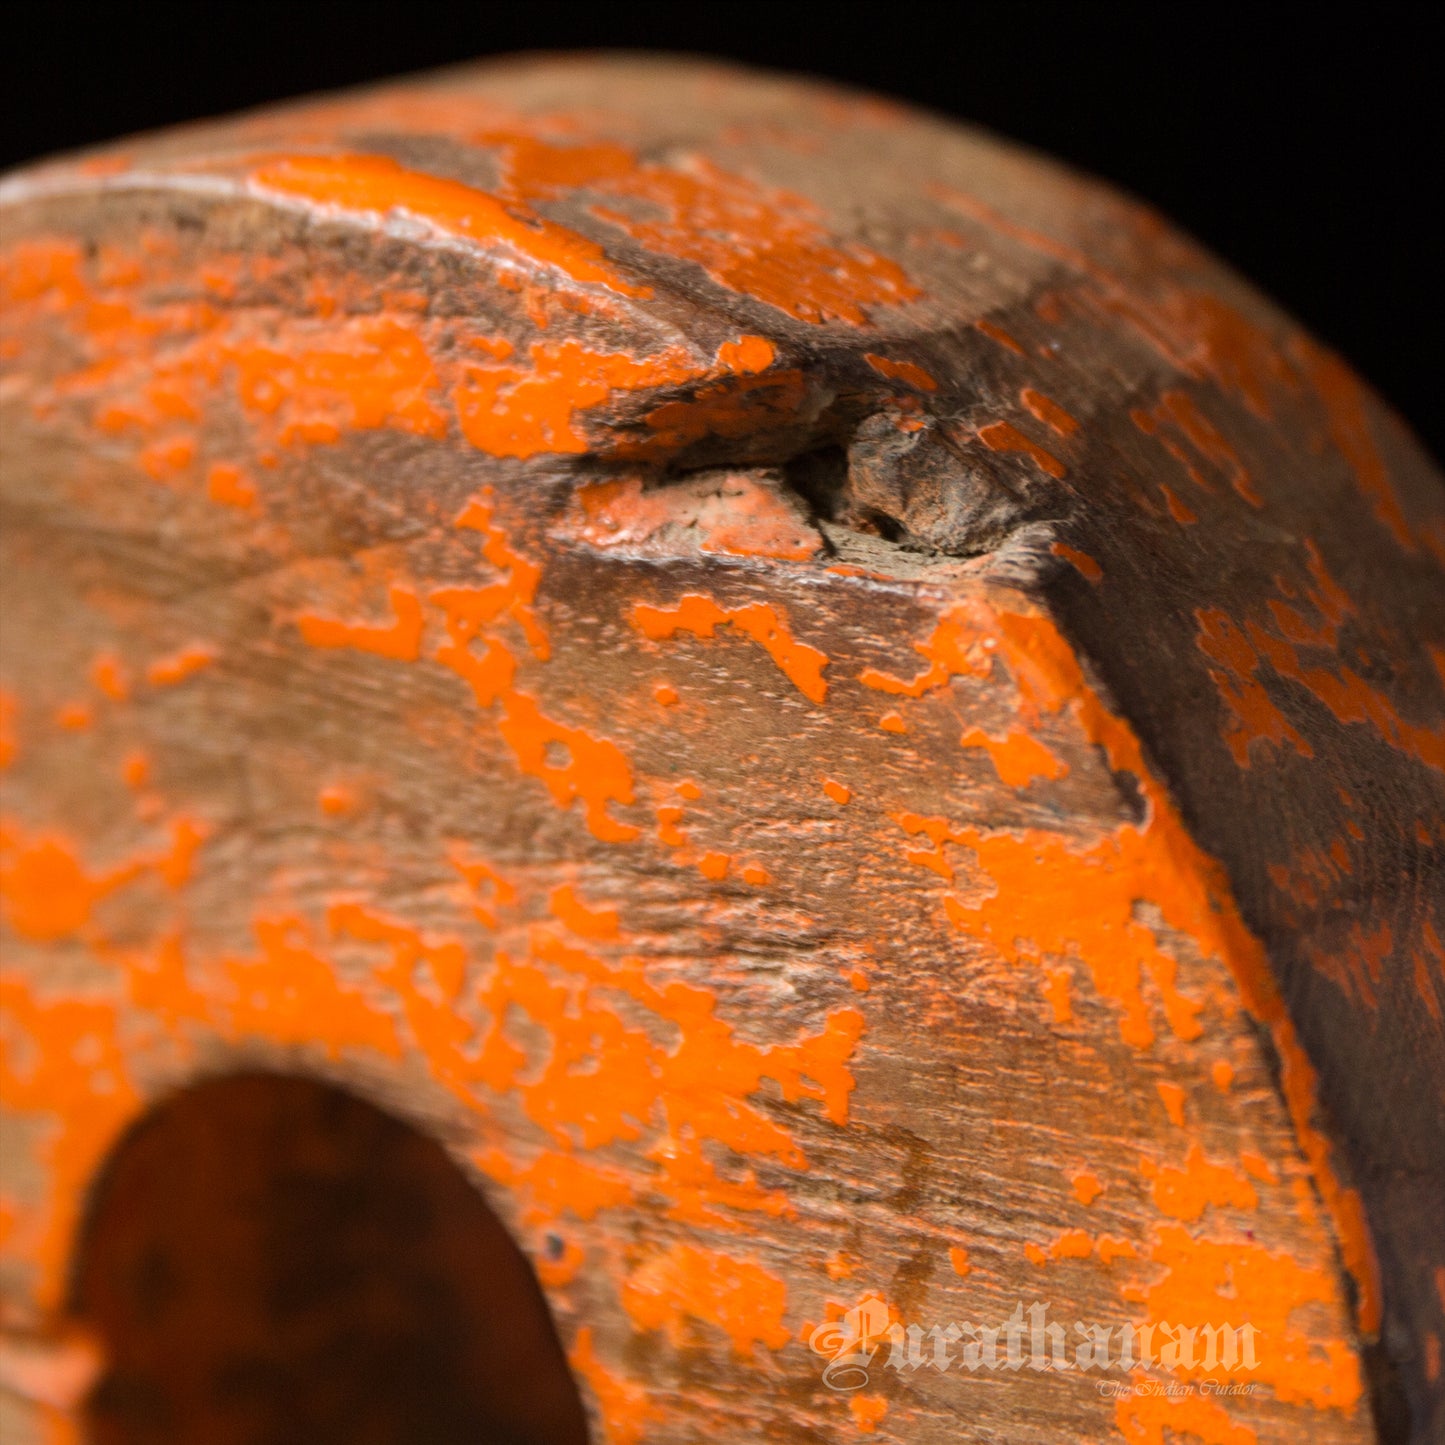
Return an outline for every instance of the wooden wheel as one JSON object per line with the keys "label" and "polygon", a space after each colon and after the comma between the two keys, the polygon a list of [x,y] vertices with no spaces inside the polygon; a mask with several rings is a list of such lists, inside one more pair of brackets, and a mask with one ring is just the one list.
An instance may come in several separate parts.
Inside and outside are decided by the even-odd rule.
{"label": "wooden wheel", "polygon": [[[281,108],[36,166],[4,183],[4,469],[5,1301],[12,1428],[57,1440],[124,1389],[122,1351],[87,1291],[81,1220],[126,1131],[259,1071],[312,1080],[443,1144],[531,1261],[599,1442],[1343,1442],[1440,1439],[1445,1318],[1445,497],[1420,448],[1340,361],[1145,208],[1008,145],[865,96],[692,62],[612,58],[509,62]],[[1030,1361],[1072,1368],[994,1368],[977,1350],[1012,1319],[1029,1320]],[[1208,1362],[1207,1334],[1257,1329],[1253,1369]],[[1148,1368],[1118,1370],[1122,1332],[1154,1327]],[[177,1417],[105,1439],[193,1440]],[[1111,1369],[1076,1353],[1107,1331]]]}

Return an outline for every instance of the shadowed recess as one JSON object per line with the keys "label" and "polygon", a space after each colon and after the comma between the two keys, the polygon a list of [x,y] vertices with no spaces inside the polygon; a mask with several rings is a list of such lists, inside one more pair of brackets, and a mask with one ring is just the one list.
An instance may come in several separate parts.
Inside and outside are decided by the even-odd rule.
{"label": "shadowed recess", "polygon": [[100,1177],[82,1233],[72,1281],[71,1310],[100,1336],[109,1363],[85,1407],[88,1439],[98,1445],[587,1445],[581,1403],[535,1276],[498,1219],[439,1144],[343,1090],[307,1079],[257,1074],[203,1082],[156,1107],[121,1143]]}

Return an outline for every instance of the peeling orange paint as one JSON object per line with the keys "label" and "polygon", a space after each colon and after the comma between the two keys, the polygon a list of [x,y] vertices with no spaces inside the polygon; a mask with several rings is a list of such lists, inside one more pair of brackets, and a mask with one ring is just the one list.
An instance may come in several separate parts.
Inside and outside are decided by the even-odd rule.
{"label": "peeling orange paint", "polygon": [[1129,414],[1139,430],[1156,438],[1179,463],[1194,484],[1207,492],[1214,488],[1183,446],[1170,433],[1169,428],[1178,433],[1194,450],[1198,457],[1215,467],[1239,495],[1255,509],[1263,507],[1264,501],[1240,459],[1219,431],[1204,415],[1190,394],[1181,390],[1165,392],[1155,410],[1136,409]]}
{"label": "peeling orange paint", "polygon": [[128,860],[103,873],[92,873],[82,862],[72,841],[58,834],[29,835],[12,821],[0,822],[0,902],[6,922],[20,937],[47,944],[77,935],[87,924],[97,904],[106,896],[138,877],[148,865],[145,859]]}
{"label": "peeling orange paint", "polygon": [[328,785],[319,790],[317,797],[318,806],[323,813],[335,817],[344,816],[355,811],[359,804],[359,800],[354,790],[346,785],[338,783]]}
{"label": "peeling orange paint", "polygon": [[585,1381],[597,1404],[606,1430],[605,1445],[641,1445],[647,1425],[656,1412],[649,1403],[646,1389],[605,1365],[596,1356],[591,1326],[581,1326],[568,1357],[572,1368]]}
{"label": "peeling orange paint", "polygon": [[932,392],[938,390],[938,382],[927,371],[914,363],[903,360],[892,359],[869,352],[864,354],[864,359],[872,369],[885,378],[901,381],[919,391]]}
{"label": "peeling orange paint", "polygon": [[1028,438],[1010,423],[1001,420],[981,427],[978,432],[979,439],[991,450],[998,452],[1016,452],[1025,455],[1049,476],[1060,479],[1067,475],[1067,469],[1063,463],[1042,447]]}
{"label": "peeling orange paint", "polygon": [[[1291,1257],[1246,1239],[1197,1239],[1179,1224],[1160,1225],[1147,1258],[1162,1271],[1154,1281],[1136,1291],[1151,1320],[1195,1327],[1226,1320],[1248,1322],[1259,1331],[1258,1367],[1250,1377],[1268,1386],[1279,1400],[1352,1414],[1362,1400],[1363,1386],[1358,1357],[1350,1340],[1312,1337],[1296,1313],[1309,1304],[1329,1299],[1332,1287],[1327,1266],[1302,1266]],[[1183,1378],[1204,1378],[1208,1373],[1200,1363],[1190,1370],[1181,1363],[1176,1372]]]}
{"label": "peeling orange paint", "polygon": [[1119,1396],[1115,1410],[1116,1424],[1122,1439],[1129,1445],[1173,1445],[1190,1436],[1205,1445],[1257,1445],[1258,1435],[1251,1427],[1235,1421],[1217,1399],[1201,1395],[1170,1395],[1162,1392],[1156,1393],[1139,1392]]}
{"label": "peeling orange paint", "polygon": [[[1084,848],[1041,830],[997,834],[953,826],[944,819],[899,815],[906,832],[927,835],[934,849],[914,859],[951,877],[942,847],[955,843],[973,852],[986,893],[946,893],[944,911],[963,932],[987,939],[1006,961],[1041,963],[1062,955],[1083,958],[1100,993],[1122,1009],[1121,1035],[1138,1048],[1148,1047],[1155,1036],[1138,983],[1146,973],[1153,980],[1172,1031],[1185,1040],[1200,1036],[1199,1005],[1175,989],[1176,962],[1136,914],[1135,900],[1150,899],[1168,924],[1228,964],[1246,1008],[1269,1030],[1283,1064],[1282,1085],[1294,1128],[1339,1232],[1342,1254],[1359,1291],[1359,1326],[1368,1333],[1379,1325],[1378,1268],[1358,1193],[1342,1185],[1330,1157],[1331,1145],[1314,1123],[1314,1072],[1298,1042],[1261,947],[1240,919],[1220,867],[1191,840],[1167,795],[1154,779],[1132,731],[1106,707],[1086,681],[1074,654],[1051,621],[1037,614],[960,606],[939,623],[928,643],[913,643],[933,665],[911,684],[875,674],[871,684],[917,696],[959,674],[988,675],[996,663],[1006,668],[1018,693],[1020,716],[1027,720],[1067,710],[1108,756],[1111,767],[1134,774],[1150,810],[1144,826],[1124,825]],[[1051,900],[1047,911],[1031,905],[1040,897]],[[986,633],[996,640],[993,650],[981,646]]]}
{"label": "peeling orange paint", "polygon": [[1380,454],[1367,414],[1365,389],[1345,364],[1330,352],[1299,334],[1291,342],[1323,407],[1332,441],[1349,463],[1379,522],[1406,552],[1418,551],[1418,539],[1407,521],[1388,468]]}
{"label": "peeling orange paint", "polygon": [[598,353],[573,340],[552,343],[538,340],[529,347],[528,364],[493,361],[466,364],[452,394],[460,431],[474,447],[493,456],[526,458],[545,453],[581,454],[589,449],[589,438],[580,425],[580,414],[617,393],[676,385],[696,377],[700,370],[690,353],[678,346],[640,359],[626,352]]}
{"label": "peeling orange paint", "polygon": [[577,489],[575,514],[556,530],[559,534],[603,549],[688,550],[693,545],[704,553],[806,562],[819,551],[823,540],[769,480],[744,472],[730,472],[715,477],[705,486],[670,486],[646,488],[639,477],[585,483]]}
{"label": "peeling orange paint", "polygon": [[712,881],[719,881],[726,877],[731,865],[731,855],[718,851],[709,851],[698,862],[698,868],[704,877]]}
{"label": "peeling orange paint", "polygon": [[1097,583],[1103,576],[1103,571],[1097,562],[1090,556],[1060,541],[1055,541],[1051,547],[1051,552],[1068,562],[1088,581]]}
{"label": "peeling orange paint", "polygon": [[227,959],[224,967],[236,993],[230,1011],[232,1028],[238,1035],[268,1038],[283,1044],[321,1043],[333,1059],[349,1048],[369,1048],[391,1058],[400,1058],[403,1049],[395,1025],[362,987],[347,987],[319,951],[308,924],[300,916],[281,916],[255,920],[257,955]]}
{"label": "peeling orange paint", "polygon": [[1059,1026],[1072,1022],[1072,989],[1073,977],[1072,970],[1066,966],[1059,966],[1048,970],[1043,994],[1051,1007],[1053,1022]]}
{"label": "peeling orange paint", "polygon": [[244,510],[255,507],[258,501],[258,492],[254,482],[239,466],[219,462],[212,465],[207,472],[207,494],[214,502]]}
{"label": "peeling orange paint", "polygon": [[[1342,724],[1369,726],[1392,747],[1439,771],[1445,772],[1445,728],[1419,726],[1406,720],[1383,693],[1346,665],[1319,665],[1310,658],[1315,648],[1335,646],[1340,626],[1351,613],[1347,596],[1329,574],[1315,545],[1306,543],[1306,558],[1314,585],[1291,607],[1278,597],[1269,606],[1269,620],[1250,618],[1238,625],[1218,609],[1198,609],[1198,646],[1215,664],[1209,672],[1236,721],[1228,739],[1240,766],[1248,766],[1249,744],[1258,739],[1290,745],[1304,757],[1313,757],[1313,749],[1265,690],[1259,675],[1266,666],[1280,677],[1300,684]],[[1298,610],[1298,602],[1309,606],[1321,620],[1311,625]]]}
{"label": "peeling orange paint", "polygon": [[1015,354],[1022,357],[1027,355],[1023,346],[1003,327],[987,319],[979,319],[974,322],[975,329]]}
{"label": "peeling orange paint", "polygon": [[872,1433],[883,1420],[888,1412],[888,1401],[883,1396],[855,1394],[849,1398],[849,1411],[859,1431],[863,1433]]}
{"label": "peeling orange paint", "polygon": [[101,653],[94,658],[90,670],[90,677],[93,684],[105,697],[114,702],[123,702],[130,696],[130,685],[126,670],[118,657],[110,653]]}
{"label": "peeling orange paint", "polygon": [[380,624],[354,623],[308,614],[297,616],[296,624],[304,640],[315,648],[350,649],[400,661],[415,661],[420,655],[423,626],[422,603],[413,589],[395,583],[389,590],[389,601],[393,615],[392,621]]}
{"label": "peeling orange paint", "polygon": [[553,890],[550,896],[550,906],[555,917],[579,937],[596,940],[617,938],[619,930],[619,914],[615,908],[597,908],[586,905],[577,897],[574,888],[564,885]]}
{"label": "peeling orange paint", "polygon": [[0,769],[8,768],[19,754],[18,726],[19,702],[10,692],[0,691]]}
{"label": "peeling orange paint", "polygon": [[[930,665],[911,680],[903,680],[874,668],[865,668],[858,679],[864,686],[895,695],[917,698],[932,690],[943,687],[956,675],[986,677],[992,670],[994,661],[984,633],[961,613],[955,612],[940,618],[927,642],[915,642],[911,645]],[[891,731],[905,731],[907,725],[898,713],[889,713],[880,725]],[[898,726],[888,726],[889,719],[896,719]]]}
{"label": "peeling orange paint", "polygon": [[718,1328],[730,1341],[735,1354],[742,1359],[754,1355],[759,1344],[778,1351],[792,1338],[783,1321],[788,1294],[784,1282],[753,1262],[681,1242],[646,1258],[620,1283],[620,1298],[627,1315],[640,1332],[663,1331],[675,1347],[685,1346],[694,1338],[688,1320]]}
{"label": "peeling orange paint", "polygon": [[1159,1081],[1156,1086],[1159,1097],[1172,1124],[1178,1128],[1183,1128],[1185,1124],[1184,1108],[1186,1097],[1184,1090],[1178,1085],[1170,1081]]}
{"label": "peeling orange paint", "polygon": [[203,643],[192,643],[170,655],[152,662],[146,669],[146,680],[153,686],[170,686],[181,682],[213,664],[219,655],[215,646]]}
{"label": "peeling orange paint", "polygon": [[280,156],[252,170],[249,181],[255,189],[350,211],[384,215],[397,212],[427,223],[443,233],[503,247],[532,262],[554,270],[576,283],[602,285],[630,297],[646,297],[650,289],[626,282],[597,244],[532,214],[520,219],[495,197],[467,185],[408,169],[384,155]]}
{"label": "peeling orange paint", "polygon": [[[0,1014],[8,1025],[0,1035],[0,1089],[9,1110],[39,1115],[45,1122],[39,1156],[46,1171],[47,1196],[44,1209],[25,1209],[16,1225],[11,1247],[21,1249],[38,1264],[40,1305],[47,1309],[55,1307],[64,1288],[70,1243],[95,1167],[139,1107],[139,1098],[129,1073],[118,1032],[118,1009],[109,1001],[44,997],[19,976],[0,979]],[[16,1034],[26,1047],[14,1047]]]}
{"label": "peeling orange paint", "polygon": [[640,633],[653,640],[664,640],[683,630],[705,639],[712,638],[718,626],[728,625],[759,644],[793,685],[809,700],[820,705],[826,699],[827,683],[822,674],[829,660],[820,650],[796,641],[778,610],[766,603],[755,603],[726,609],[711,598],[698,594],[685,594],[671,609],[640,603],[632,608],[629,618]]}
{"label": "peeling orange paint", "polygon": [[[1077,851],[1055,835],[1031,829],[1021,837],[985,834],[976,829],[948,830],[947,840],[972,848],[981,871],[994,887],[993,896],[973,903],[954,893],[944,899],[947,915],[966,932],[987,938],[1006,960],[1039,964],[1046,958],[1073,955],[1086,961],[1097,990],[1121,1008],[1120,1034],[1135,1047],[1148,1047],[1156,1036],[1140,984],[1147,975],[1159,993],[1170,1029],[1181,1039],[1197,1039],[1202,1029],[1197,1017],[1202,1006],[1175,988],[1176,962],[1160,945],[1154,932],[1135,918],[1134,902],[1147,875],[1147,842],[1135,829],[1125,827],[1090,848]],[[1047,913],[1037,906],[1040,899],[1051,900]]]}
{"label": "peeling orange paint", "polygon": [[1235,1170],[1207,1159],[1197,1141],[1191,1144],[1184,1167],[1158,1166],[1146,1160],[1141,1168],[1144,1176],[1152,1181],[1152,1197],[1159,1210],[1168,1217],[1188,1221],[1198,1220],[1208,1207],[1228,1206],[1243,1210],[1254,1210],[1258,1203],[1258,1195],[1248,1180]]}
{"label": "peeling orange paint", "polygon": [[[476,336],[462,320],[418,317],[398,293],[391,312],[349,315],[312,287],[312,316],[156,300],[156,284],[175,286],[168,257],[144,255],[133,269],[89,276],[80,252],[68,243],[25,243],[0,282],[18,304],[10,327],[17,345],[39,323],[51,324],[56,303],[95,361],[55,383],[59,394],[89,401],[97,427],[117,437],[172,426],[163,447],[148,441],[137,454],[137,465],[166,480],[206,461],[207,494],[222,505],[251,507],[255,486],[231,458],[199,458],[194,424],[212,398],[232,392],[256,432],[287,448],[334,444],[348,431],[386,428],[417,436],[444,438],[454,425],[470,443],[495,456],[527,457],[550,452],[581,453],[591,445],[583,416],[619,394],[649,395],[695,382],[694,394],[651,407],[650,435],[630,433],[615,445],[643,456],[680,448],[719,429],[723,435],[774,423],[791,425],[806,396],[797,371],[769,371],[776,349],[764,338],[747,334],[720,344],[710,361],[677,344],[646,352],[597,351],[576,340],[535,339],[523,346],[505,337]],[[299,183],[315,180],[333,161],[296,157],[300,170],[284,172]],[[393,162],[372,157],[379,196],[404,171]],[[232,257],[240,274],[260,272],[264,257]],[[549,227],[518,223],[517,234],[544,241]],[[551,295],[532,320],[545,329],[547,307],[562,303]]]}
{"label": "peeling orange paint", "polygon": [[1209,672],[1236,721],[1225,737],[1238,765],[1248,768],[1250,745],[1257,740],[1289,744],[1304,757],[1313,757],[1313,748],[1291,724],[1254,675],[1262,661],[1246,637],[1221,609],[1201,609],[1196,615],[1199,626],[1198,647],[1218,665]]}
{"label": "peeling orange paint", "polygon": [[1046,424],[1062,437],[1072,436],[1079,428],[1079,422],[1056,402],[1036,389],[1025,386],[1019,394],[1026,409],[1038,420]]}
{"label": "peeling orange paint", "polygon": [[1034,779],[1056,779],[1067,775],[1068,766],[1056,757],[1046,746],[1024,732],[1013,730],[1000,739],[975,726],[964,732],[960,740],[962,747],[981,748],[987,752],[1001,781],[1013,788],[1027,787]]}
{"label": "peeling orange paint", "polygon": [[86,730],[92,726],[95,719],[93,710],[88,704],[76,702],[63,705],[56,711],[55,718],[56,725],[63,730],[75,732]]}

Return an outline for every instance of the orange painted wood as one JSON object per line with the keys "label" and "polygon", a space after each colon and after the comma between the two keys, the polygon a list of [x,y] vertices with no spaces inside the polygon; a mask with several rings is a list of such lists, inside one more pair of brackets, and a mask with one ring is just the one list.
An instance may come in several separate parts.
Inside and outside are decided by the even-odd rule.
{"label": "orange painted wood", "polygon": [[[174,1110],[176,1177],[229,1221],[207,1180],[197,1081],[271,1071],[341,1086],[445,1145],[532,1262],[597,1441],[1334,1442],[1440,1438],[1445,1327],[1445,504],[1438,475],[1400,424],[1338,359],[1147,209],[1008,145],[868,97],[701,64],[621,58],[496,64],[147,138],[23,171],[4,187],[4,655],[4,1296],[10,1427],[36,1438],[247,1440],[248,1396],[199,1388],[227,1360],[200,1326],[139,1325],[144,1295],[115,1284],[129,1236],[108,1210],[162,1187],[124,1140],[155,1105]],[[1185,1365],[1175,1393],[1104,1393],[1087,1372],[872,1371],[866,1388],[830,1390],[814,1332],[869,1299],[901,1323],[998,1322],[1040,1300],[1062,1321],[1257,1325],[1253,1394],[1217,1396]],[[132,1203],[186,1288],[220,1290],[164,1210]],[[281,1177],[259,1154],[271,1102],[234,1112],[238,1180]],[[173,1423],[148,1436],[140,1398]]]}

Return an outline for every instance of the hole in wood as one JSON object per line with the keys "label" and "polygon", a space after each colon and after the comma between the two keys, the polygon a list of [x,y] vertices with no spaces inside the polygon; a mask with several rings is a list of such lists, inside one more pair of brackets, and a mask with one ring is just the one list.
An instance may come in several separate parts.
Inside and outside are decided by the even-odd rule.
{"label": "hole in wood", "polygon": [[537,1280],[504,1227],[438,1142],[339,1088],[302,1078],[255,1074],[203,1082],[156,1107],[118,1146],[96,1186],[72,1271],[71,1310],[100,1338],[108,1364],[84,1407],[88,1439],[95,1445],[542,1445],[584,1445],[588,1438],[582,1407]]}

